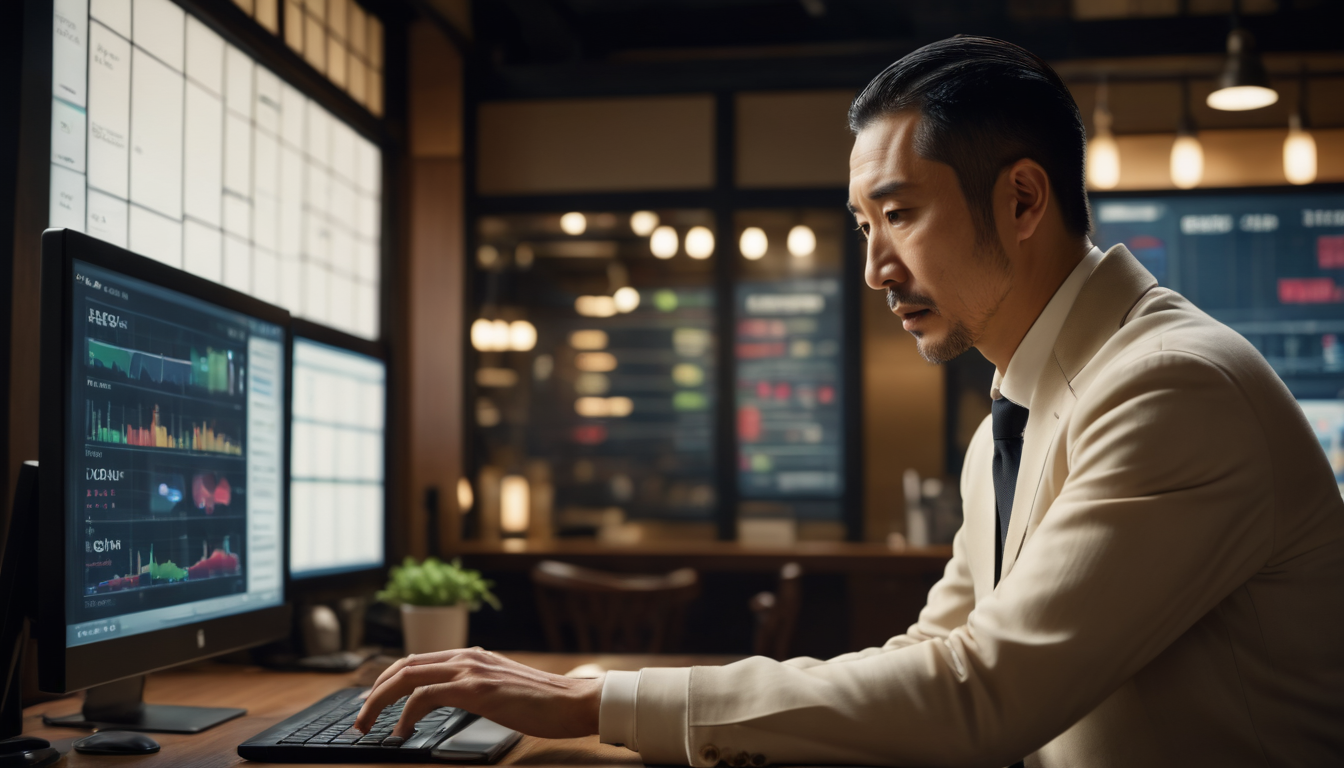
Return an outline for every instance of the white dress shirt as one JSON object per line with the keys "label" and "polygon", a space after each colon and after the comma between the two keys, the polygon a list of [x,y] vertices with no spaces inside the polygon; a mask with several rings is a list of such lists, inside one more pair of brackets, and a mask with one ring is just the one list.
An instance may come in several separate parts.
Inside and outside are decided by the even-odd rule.
{"label": "white dress shirt", "polygon": [[[994,400],[1003,397],[1030,410],[1031,396],[1041,373],[1049,362],[1057,337],[1084,284],[1104,255],[1100,249],[1093,246],[1057,290],[1015,351],[1005,372],[995,372],[991,393]],[[599,738],[602,743],[621,745],[638,752],[636,713],[637,694],[642,672],[610,671],[605,676],[599,711]]]}
{"label": "white dress shirt", "polygon": [[1069,314],[1084,284],[1105,254],[1094,245],[1057,290],[1020,343],[1004,372],[996,371],[991,389],[991,397],[996,400],[1001,397],[1030,410],[1032,394],[1042,372],[1048,364],[1057,339]]}

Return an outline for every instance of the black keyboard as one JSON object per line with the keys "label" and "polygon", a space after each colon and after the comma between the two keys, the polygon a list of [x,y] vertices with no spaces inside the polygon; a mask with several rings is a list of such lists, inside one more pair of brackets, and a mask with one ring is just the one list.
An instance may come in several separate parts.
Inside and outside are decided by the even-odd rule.
{"label": "black keyboard", "polygon": [[366,735],[352,727],[363,702],[360,696],[367,688],[348,688],[334,694],[250,739],[238,747],[238,754],[245,759],[272,762],[313,763],[385,762],[438,762],[493,763],[519,739],[519,733],[461,710],[445,707],[433,711],[419,721],[410,737],[403,739],[391,736],[406,702],[405,698],[385,708]]}

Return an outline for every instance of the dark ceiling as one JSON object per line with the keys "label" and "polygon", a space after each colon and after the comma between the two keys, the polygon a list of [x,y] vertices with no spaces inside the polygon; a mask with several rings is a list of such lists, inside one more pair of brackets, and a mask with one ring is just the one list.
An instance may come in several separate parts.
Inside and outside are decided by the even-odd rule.
{"label": "dark ceiling", "polygon": [[[991,35],[1016,42],[1052,61],[1071,59],[1216,54],[1224,50],[1230,20],[1223,13],[1192,15],[1181,10],[1206,8],[1211,0],[1173,0],[1176,16],[1085,20],[1074,18],[1074,0],[474,0],[472,7],[474,81],[479,98],[620,94],[786,87],[858,87],[889,62],[920,45],[958,33]],[[1243,17],[1264,50],[1276,52],[1344,51],[1344,0],[1260,0],[1265,11]]]}

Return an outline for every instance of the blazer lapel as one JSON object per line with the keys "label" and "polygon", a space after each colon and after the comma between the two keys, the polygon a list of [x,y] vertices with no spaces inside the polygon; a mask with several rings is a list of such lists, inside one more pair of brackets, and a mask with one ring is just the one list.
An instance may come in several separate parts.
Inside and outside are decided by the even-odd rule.
{"label": "blazer lapel", "polygon": [[1067,415],[1074,397],[1071,382],[1096,353],[1123,324],[1129,312],[1156,283],[1156,279],[1120,244],[1108,251],[1084,284],[1055,343],[1054,354],[1038,382],[1024,439],[1023,452],[1015,492],[1013,509],[1005,541],[1001,579],[1011,571],[1030,527],[1045,466],[1063,415]]}

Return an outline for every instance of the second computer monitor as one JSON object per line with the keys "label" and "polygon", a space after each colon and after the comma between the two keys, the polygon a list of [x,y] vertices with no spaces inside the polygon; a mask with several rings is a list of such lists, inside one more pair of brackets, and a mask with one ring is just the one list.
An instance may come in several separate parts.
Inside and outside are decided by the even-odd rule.
{"label": "second computer monitor", "polygon": [[385,576],[387,527],[386,474],[387,367],[376,345],[304,323],[297,323],[293,342],[289,574],[292,587],[301,594],[377,586]]}

